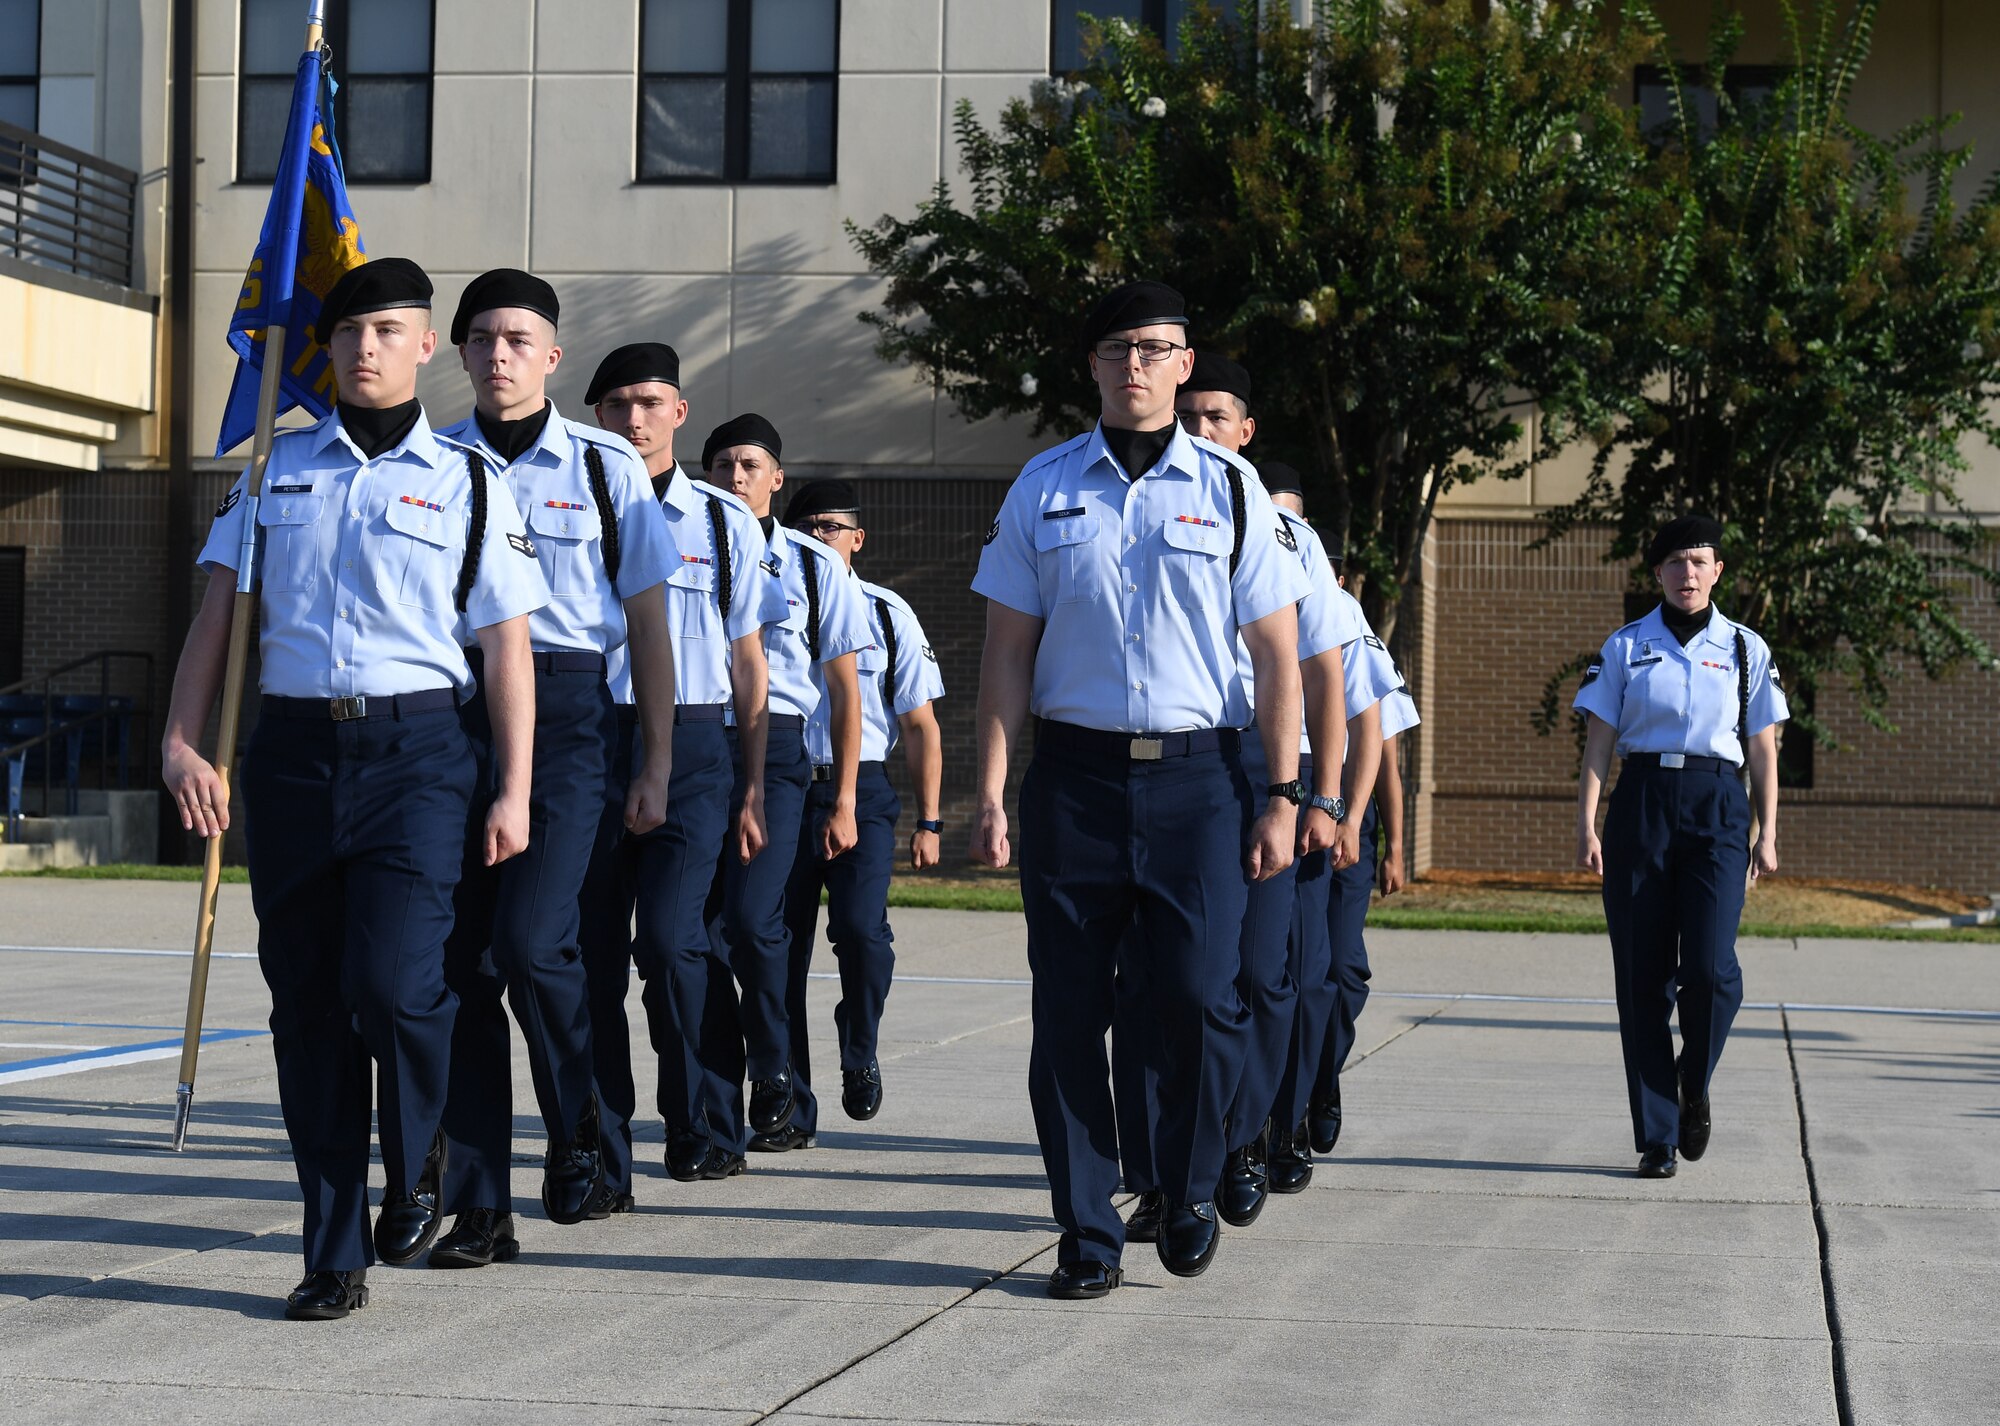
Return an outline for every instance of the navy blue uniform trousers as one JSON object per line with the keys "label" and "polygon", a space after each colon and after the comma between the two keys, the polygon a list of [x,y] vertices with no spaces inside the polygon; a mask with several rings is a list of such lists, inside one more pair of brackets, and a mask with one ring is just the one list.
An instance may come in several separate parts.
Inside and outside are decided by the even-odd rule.
{"label": "navy blue uniform trousers", "polygon": [[1678,1144],[1678,1084],[1670,1020],[1677,1008],[1683,1049],[1678,1066],[1687,1070],[1693,1097],[1703,1098],[1744,994],[1735,941],[1746,889],[1751,818],[1747,794],[1737,772],[1670,769],[1627,760],[1611,796],[1603,841],[1603,898],[1612,945],[1621,1044],[1637,1149]]}
{"label": "navy blue uniform trousers", "polygon": [[[746,867],[731,850],[725,852],[709,898],[708,925],[711,942],[741,987],[736,1019],[725,1027],[720,1017],[700,1023],[695,1052],[707,1075],[724,1077],[740,1085],[746,1073],[750,1080],[768,1080],[786,1069],[792,1052],[786,1002],[789,973],[789,937],[784,916],[786,889],[799,843],[792,830],[799,826],[811,774],[800,717],[772,713],[765,766],[764,807],[770,842]],[[732,818],[740,808],[747,788],[738,740],[730,737],[733,781],[730,804]],[[748,1142],[739,1116],[733,1146],[740,1151]]]}
{"label": "navy blue uniform trousers", "polygon": [[[711,1118],[727,1127],[741,1119],[740,1088],[732,1087],[711,1116],[701,1095],[721,1092],[700,1079],[682,1017],[681,1003],[699,1007],[718,991],[733,1017],[735,999],[725,969],[714,966],[703,914],[716,866],[714,849],[728,841],[729,748],[720,705],[677,708],[667,809],[662,826],[635,837],[624,831],[622,794],[606,802],[582,897],[582,941],[588,978],[606,1186],[612,1193],[630,1192],[632,1177],[632,1120],[637,1108],[626,1005],[634,962],[640,970],[650,1043],[658,1061],[657,1108],[670,1133],[708,1129]],[[644,757],[635,708],[620,707],[621,724],[612,784],[622,789]]]}
{"label": "navy blue uniform trousers", "polygon": [[[1298,986],[1287,954],[1298,862],[1275,877],[1259,882],[1246,882],[1247,898],[1239,947],[1238,996],[1248,1014],[1238,1082],[1227,1113],[1226,1147],[1232,1151],[1247,1146],[1263,1131],[1290,1053],[1296,1019]],[[1121,976],[1117,989],[1112,1050],[1113,1081],[1126,1188],[1135,1192],[1156,1191],[1159,1186],[1152,1145],[1159,1118],[1158,1087],[1159,1044],[1147,1014],[1142,962],[1137,975]],[[1254,801],[1271,780],[1261,738],[1254,726],[1241,734],[1244,775]]]}
{"label": "navy blue uniform trousers", "polygon": [[[1355,1043],[1356,1025],[1368,997],[1371,974],[1364,938],[1365,919],[1374,892],[1378,861],[1376,848],[1377,810],[1370,799],[1359,830],[1360,856],[1354,865],[1330,873],[1328,889],[1328,932],[1330,940],[1330,966],[1317,997],[1309,996],[1305,1009],[1307,1045],[1318,1045],[1318,1063],[1310,1076],[1314,1099],[1332,1099],[1338,1092],[1338,1079]],[[1321,1028],[1317,1039],[1310,1038],[1314,1020]]]}
{"label": "navy blue uniform trousers", "polygon": [[[1287,941],[1287,966],[1298,991],[1287,1032],[1285,1057],[1275,1089],[1270,1118],[1280,1127],[1296,1127],[1307,1115],[1331,1007],[1332,943],[1329,914],[1334,874],[1330,852],[1322,849],[1298,861]],[[1311,785],[1312,758],[1301,757],[1300,777]]]}
{"label": "navy blue uniform trousers", "polygon": [[451,1148],[443,1199],[447,1211],[508,1207],[514,1125],[509,1033],[502,992],[521,1028],[537,1102],[550,1140],[568,1143],[594,1104],[594,1065],[586,974],[579,942],[579,899],[607,794],[607,774],[617,721],[600,662],[598,668],[537,669],[533,678],[536,702],[528,847],[493,869],[483,865],[484,815],[495,791],[490,715],[482,688],[460,712],[482,773],[465,846],[465,871],[455,894],[456,922],[446,945],[445,972],[460,1005],[452,1037],[450,1083],[443,1123]]}
{"label": "navy blue uniform trousers", "polygon": [[875,1060],[882,1012],[891,985],[894,963],[893,935],[886,915],[900,802],[880,761],[860,762],[856,783],[857,844],[830,862],[819,856],[820,835],[834,802],[836,787],[831,781],[812,783],[799,820],[798,843],[786,894],[786,918],[790,949],[787,1007],[795,1091],[794,1125],[816,1134],[818,1104],[810,1084],[810,1037],[806,998],[811,960],[816,946],[821,891],[827,893],[827,927],[842,985],[834,1016],[842,1070],[861,1070]]}
{"label": "navy blue uniform trousers", "polygon": [[444,978],[444,950],[475,779],[475,762],[454,709],[334,723],[326,716],[278,714],[267,699],[247,751],[243,780],[252,899],[259,923],[258,956],[272,999],[271,1025],[280,1102],[304,1199],[304,1254],[306,1271],[347,1271],[374,1263],[367,1197],[371,1109],[378,1108],[386,1187],[406,1194],[423,1162],[443,1114],[455,999]]}
{"label": "navy blue uniform trousers", "polygon": [[1247,887],[1242,866],[1253,809],[1233,730],[1224,732],[1223,748],[1140,763],[1065,743],[1056,725],[1044,724],[1022,785],[1020,870],[1033,988],[1029,1093],[1061,1237],[1059,1260],[1118,1262],[1125,1228],[1111,1201],[1119,1179],[1118,1133],[1104,1042],[1113,1022],[1115,973],[1137,974],[1157,1033],[1159,1114],[1154,1153],[1160,1189],[1175,1203],[1212,1201],[1225,1155],[1224,1119],[1236,1085],[1246,1016],[1235,988]]}

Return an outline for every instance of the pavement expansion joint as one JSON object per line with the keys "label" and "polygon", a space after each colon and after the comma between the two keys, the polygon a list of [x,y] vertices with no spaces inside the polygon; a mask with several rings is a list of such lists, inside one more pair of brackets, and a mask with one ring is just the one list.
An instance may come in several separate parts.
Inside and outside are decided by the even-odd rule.
{"label": "pavement expansion joint", "polygon": [[1818,1190],[1817,1176],[1812,1153],[1809,1126],[1788,1011],[1779,1011],[1798,1118],[1800,1154],[1804,1164],[1812,1209],[1812,1217],[1819,1250],[1819,1264],[1825,1322],[1830,1350],[1830,1362],[1836,1409],[1840,1426],[1853,1426],[1854,1417],[1831,1258],[1830,1236]]}

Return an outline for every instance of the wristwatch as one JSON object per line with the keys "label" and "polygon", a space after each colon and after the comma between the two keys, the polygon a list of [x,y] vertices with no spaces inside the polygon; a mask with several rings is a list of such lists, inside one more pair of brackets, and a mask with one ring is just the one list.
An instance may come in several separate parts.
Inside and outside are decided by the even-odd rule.
{"label": "wristwatch", "polygon": [[918,819],[916,824],[919,831],[928,832],[941,835],[944,823],[940,819]]}
{"label": "wristwatch", "polygon": [[1337,824],[1343,824],[1347,816],[1347,808],[1343,797],[1337,796],[1324,796],[1315,794],[1308,797],[1307,802],[1310,807],[1325,812]]}
{"label": "wristwatch", "polygon": [[1266,790],[1266,798],[1282,798],[1297,806],[1305,801],[1308,790],[1307,785],[1301,780],[1295,779],[1289,782],[1270,784]]}

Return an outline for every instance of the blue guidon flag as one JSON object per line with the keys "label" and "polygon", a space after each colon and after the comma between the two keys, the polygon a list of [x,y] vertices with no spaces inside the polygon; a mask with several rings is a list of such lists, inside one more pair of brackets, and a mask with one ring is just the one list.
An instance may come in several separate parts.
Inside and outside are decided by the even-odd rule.
{"label": "blue guidon flag", "polygon": [[216,454],[220,457],[255,434],[266,327],[282,323],[286,333],[278,415],[300,406],[320,418],[331,412],[337,393],[329,352],[311,335],[324,298],[343,274],[365,261],[359,223],[350,205],[332,119],[333,83],[315,51],[301,55],[271,201],[231,324],[228,340],[240,359],[221,423]]}

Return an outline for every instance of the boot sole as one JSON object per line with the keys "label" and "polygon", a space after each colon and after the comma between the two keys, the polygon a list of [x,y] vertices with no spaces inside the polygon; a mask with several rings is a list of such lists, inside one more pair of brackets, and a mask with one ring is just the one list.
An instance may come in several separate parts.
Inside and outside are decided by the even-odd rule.
{"label": "boot sole", "polygon": [[441,1247],[433,1249],[428,1262],[432,1268],[459,1269],[483,1267],[498,1262],[512,1262],[520,1256],[520,1246],[517,1240],[497,1244],[491,1255],[482,1255],[464,1250]]}
{"label": "boot sole", "polygon": [[364,1285],[352,1294],[349,1302],[339,1306],[319,1307],[295,1307],[288,1303],[284,1314],[287,1320],[298,1321],[322,1321],[343,1319],[353,1311],[365,1307],[369,1300],[369,1289]]}
{"label": "boot sole", "polygon": [[1102,1287],[1094,1286],[1087,1288],[1050,1288],[1047,1295],[1054,1300],[1093,1300],[1105,1297],[1122,1284],[1122,1269],[1113,1269],[1108,1272],[1107,1280]]}

